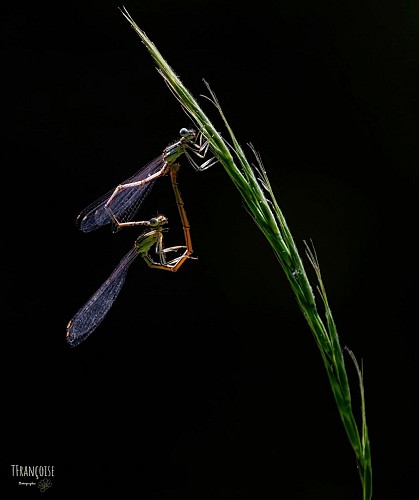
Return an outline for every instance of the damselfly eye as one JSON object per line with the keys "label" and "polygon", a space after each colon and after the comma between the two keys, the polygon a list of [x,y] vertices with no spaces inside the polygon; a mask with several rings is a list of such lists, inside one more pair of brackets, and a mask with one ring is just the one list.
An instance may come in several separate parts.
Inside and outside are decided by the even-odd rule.
{"label": "damselfly eye", "polygon": [[167,217],[163,215],[160,215],[156,217],[150,219],[149,222],[150,227],[156,227],[168,223],[168,221]]}
{"label": "damselfly eye", "polygon": [[179,131],[179,135],[183,137],[184,137],[190,134],[190,132],[187,128],[183,128]]}

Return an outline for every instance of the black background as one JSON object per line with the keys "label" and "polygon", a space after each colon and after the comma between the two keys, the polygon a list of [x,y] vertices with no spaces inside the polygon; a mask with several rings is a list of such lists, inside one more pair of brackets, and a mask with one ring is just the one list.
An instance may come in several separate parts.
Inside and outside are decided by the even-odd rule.
{"label": "black background", "polygon": [[[189,121],[155,69],[151,58],[113,1],[15,4],[1,8],[2,105],[2,259],[3,417],[4,498],[27,498],[41,493],[35,488],[18,486],[10,465],[55,465],[52,487],[43,494],[53,498],[98,498],[106,493],[114,499],[361,499],[362,495],[354,455],[346,437],[316,345],[269,246],[244,209],[239,194],[220,165],[198,175],[184,160],[179,179],[192,228],[195,260],[190,260],[175,274],[150,270],[140,261],[134,263],[118,300],[97,331],[75,350],[66,346],[65,324],[111,272],[138,235],[135,229],[112,234],[108,228],[87,235],[76,230],[74,222],[79,211],[160,153]],[[127,9],[195,96],[207,93],[202,78],[208,80],[243,147],[250,140],[262,156],[278,200],[302,254],[304,239],[314,241],[342,345],[350,347],[363,363],[376,499],[418,498],[417,284],[419,73],[419,11],[414,2],[325,2],[286,2],[156,1],[126,1]],[[168,239],[178,244],[177,217],[168,179],[158,181],[140,213],[145,220],[162,211],[173,221]],[[347,360],[356,412],[360,401],[355,371]],[[200,102],[218,127],[222,126],[214,108],[201,97]]]}

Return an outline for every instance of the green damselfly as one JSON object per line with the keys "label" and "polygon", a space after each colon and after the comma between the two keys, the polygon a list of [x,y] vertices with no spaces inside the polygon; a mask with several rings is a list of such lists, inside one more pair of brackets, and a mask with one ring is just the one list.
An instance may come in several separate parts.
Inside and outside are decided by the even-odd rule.
{"label": "green damselfly", "polygon": [[[68,323],[66,338],[69,345],[73,347],[78,345],[86,339],[102,322],[117,298],[123,286],[130,266],[137,257],[141,256],[149,267],[176,272],[189,256],[192,251],[187,245],[164,248],[163,241],[163,226],[167,224],[168,220],[164,215],[160,215],[147,221],[142,221],[143,225],[149,226],[136,240],[133,247],[122,259],[109,277],[78,311]],[[168,258],[170,252],[177,252],[183,250],[182,254],[172,259]],[[152,246],[156,257],[151,256]]]}
{"label": "green damselfly", "polygon": [[204,160],[209,148],[209,142],[203,139],[203,135],[192,129],[182,128],[179,133],[180,138],[164,149],[161,155],[145,165],[136,173],[102,196],[83,210],[77,218],[77,226],[84,232],[91,232],[108,223],[112,223],[115,230],[128,225],[132,225],[131,222],[153,186],[155,180],[169,173],[178,158],[183,154],[187,157],[193,168],[198,171],[204,171],[218,161],[212,157],[200,165],[195,161],[191,153]]}

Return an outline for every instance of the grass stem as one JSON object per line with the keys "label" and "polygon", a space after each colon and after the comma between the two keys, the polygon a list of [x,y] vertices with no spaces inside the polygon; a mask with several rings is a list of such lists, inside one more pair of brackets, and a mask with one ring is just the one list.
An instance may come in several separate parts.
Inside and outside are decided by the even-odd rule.
{"label": "grass stem", "polygon": [[206,82],[210,101],[214,104],[220,115],[229,135],[231,144],[226,141],[214,127],[195,99],[162,56],[154,44],[138,26],[124,7],[121,12],[141,39],[157,65],[157,69],[172,92],[191,119],[209,142],[213,153],[222,165],[240,193],[250,215],[269,243],[292,288],[299,306],[313,334],[321,354],[331,387],[347,436],[355,454],[362,486],[363,500],[370,500],[372,496],[372,472],[370,448],[366,420],[363,374],[352,351],[347,350],[358,374],[361,399],[361,424],[359,428],[353,412],[350,389],[343,353],[321,275],[319,263],[313,246],[305,243],[305,252],[309,262],[314,269],[317,281],[315,288],[322,303],[325,322],[317,306],[315,296],[298,250],[284,216],[276,200],[261,158],[251,144],[250,149],[253,156],[253,163],[248,160],[227,120],[215,95]]}

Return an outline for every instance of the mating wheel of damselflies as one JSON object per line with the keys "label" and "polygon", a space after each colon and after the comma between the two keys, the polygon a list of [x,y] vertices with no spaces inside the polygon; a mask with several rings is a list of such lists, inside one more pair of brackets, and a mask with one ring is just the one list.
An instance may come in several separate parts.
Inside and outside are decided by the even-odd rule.
{"label": "mating wheel of damselflies", "polygon": [[[172,163],[170,170],[171,181],[180,215],[184,234],[185,245],[174,246],[164,249],[163,240],[163,232],[168,220],[164,215],[160,215],[147,221],[133,221],[125,223],[123,227],[132,226],[142,226],[147,228],[136,240],[133,247],[124,257],[109,277],[84,305],[80,308],[67,325],[67,342],[72,346],[78,345],[90,335],[98,326],[109,311],[120,292],[125,280],[129,267],[139,254],[149,267],[174,272],[178,270],[193,252],[189,223],[186,213],[183,200],[177,183],[178,163]],[[172,259],[168,259],[168,253],[184,250],[181,254]],[[152,257],[150,253],[153,247],[156,257]]]}

